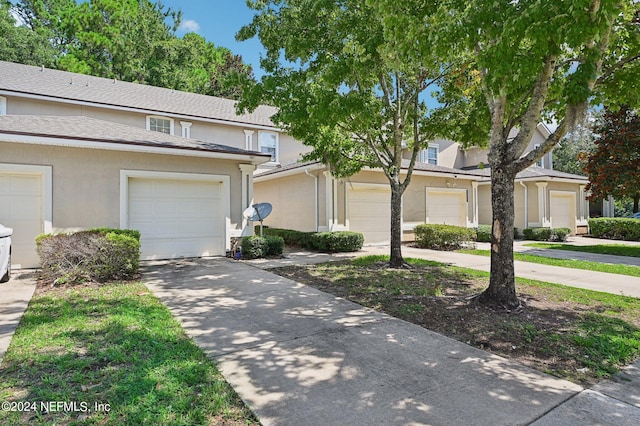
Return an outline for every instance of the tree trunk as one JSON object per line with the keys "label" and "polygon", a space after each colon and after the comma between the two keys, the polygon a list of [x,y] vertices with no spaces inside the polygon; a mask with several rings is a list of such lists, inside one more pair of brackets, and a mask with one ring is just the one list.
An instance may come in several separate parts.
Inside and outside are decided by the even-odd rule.
{"label": "tree trunk", "polygon": [[493,214],[491,254],[490,285],[478,298],[479,302],[494,307],[500,307],[510,310],[520,307],[520,302],[517,297],[515,289],[514,259],[513,255],[514,201],[515,172],[511,166],[492,165],[492,184],[491,189]]}
{"label": "tree trunk", "polygon": [[636,193],[633,197],[633,206],[632,211],[633,213],[637,213],[639,209],[640,195],[640,193]]}
{"label": "tree trunk", "polygon": [[401,251],[402,233],[401,225],[402,205],[402,196],[404,191],[400,185],[395,185],[391,184],[391,231],[390,264],[389,266],[393,268],[400,268],[406,265]]}

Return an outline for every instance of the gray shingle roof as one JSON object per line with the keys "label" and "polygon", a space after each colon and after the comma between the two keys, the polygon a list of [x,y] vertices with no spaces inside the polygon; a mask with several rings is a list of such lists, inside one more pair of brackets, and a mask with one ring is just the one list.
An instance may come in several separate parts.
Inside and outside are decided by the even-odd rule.
{"label": "gray shingle roof", "polygon": [[66,139],[158,147],[200,151],[260,156],[270,159],[269,155],[228,146],[179,137],[135,127],[96,119],[84,116],[42,116],[20,115],[0,116],[0,134],[18,135]]}
{"label": "gray shingle roof", "polygon": [[102,106],[123,107],[155,112],[159,114],[173,114],[195,118],[219,120],[236,123],[271,127],[275,126],[270,117],[277,111],[275,107],[261,106],[252,113],[237,115],[235,111],[236,102],[232,100],[127,82],[13,63],[0,61],[0,90],[23,94],[38,95],[63,100],[94,103]]}
{"label": "gray shingle roof", "polygon": [[[552,178],[573,180],[588,183],[588,178],[584,176],[567,173],[551,169],[536,167],[530,167],[517,174],[516,179],[535,179]],[[488,180],[491,176],[491,169],[487,167],[481,170],[479,169],[466,170],[464,171],[474,173],[480,176],[485,176]]]}

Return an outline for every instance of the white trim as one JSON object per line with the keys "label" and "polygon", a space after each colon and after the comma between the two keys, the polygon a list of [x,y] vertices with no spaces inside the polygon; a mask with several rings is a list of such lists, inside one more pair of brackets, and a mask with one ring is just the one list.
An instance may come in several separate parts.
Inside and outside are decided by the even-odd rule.
{"label": "white trim", "polygon": [[226,175],[203,174],[197,173],[163,172],[155,171],[133,170],[123,170],[120,170],[120,228],[125,230],[128,226],[128,198],[129,178],[163,179],[168,180],[201,181],[212,182],[221,182],[223,187],[221,196],[224,203],[223,212],[225,216],[224,237],[226,250],[230,250],[231,216],[230,176]]}
{"label": "white trim", "polygon": [[472,188],[472,193],[473,213],[473,217],[471,223],[473,227],[477,227],[478,225],[479,212],[478,199],[478,182],[473,181],[471,182]]}
{"label": "white trim", "polygon": [[130,152],[134,152],[197,157],[251,161],[254,164],[262,164],[268,162],[268,158],[260,156],[256,154],[241,154],[200,151],[188,149],[170,148],[151,146],[124,144],[112,142],[100,142],[51,137],[33,136],[6,134],[0,133],[0,142],[25,143],[39,145],[48,145],[79,148],[97,149]]}
{"label": "white trim", "polygon": [[547,216],[548,211],[547,204],[546,189],[549,183],[545,182],[535,182],[538,189],[538,210],[539,222],[541,227],[550,227],[551,225],[550,221],[547,219],[548,215]]}
{"label": "white trim", "polygon": [[7,101],[6,97],[0,96],[0,116],[6,115],[7,113]]}
{"label": "white trim", "polygon": [[255,169],[255,165],[249,164],[239,164],[239,168],[241,171],[241,193],[242,197],[241,204],[243,215],[241,225],[241,236],[248,236],[253,235],[252,223],[244,216],[244,211],[250,206],[254,205],[253,176]]}
{"label": "white trim", "polygon": [[52,167],[50,166],[11,164],[0,163],[0,173],[28,174],[33,175],[40,175],[42,180],[43,194],[43,204],[42,209],[43,225],[42,223],[43,233],[50,233],[53,231],[52,220],[52,209],[53,205],[52,200],[53,195],[52,182]]}
{"label": "white trim", "polygon": [[[146,130],[153,131],[158,131],[156,130],[152,130],[150,127],[150,120],[152,119],[165,120],[169,121],[170,126],[170,130],[169,135],[174,135],[174,119],[166,116],[156,115],[147,115],[146,118]],[[161,132],[159,133],[163,133],[165,132]]]}
{"label": "white trim", "polygon": [[248,150],[253,150],[253,134],[256,132],[252,130],[244,130],[245,138],[245,149]]}
{"label": "white trim", "polygon": [[191,132],[190,132],[192,124],[191,122],[181,121],[180,120],[181,130],[181,134],[183,138],[190,139],[191,137]]}
{"label": "white trim", "polygon": [[281,131],[283,130],[275,126],[267,126],[244,122],[210,118],[193,115],[180,114],[167,111],[163,111],[111,105],[107,105],[93,102],[59,98],[48,96],[27,94],[5,90],[0,90],[0,95],[4,95],[53,102],[58,102],[66,104],[95,107],[104,109],[139,113],[147,115],[160,115],[165,114],[174,118],[179,119],[196,120],[210,123],[221,124],[238,127],[246,127],[249,125],[257,129],[261,129],[273,131]]}

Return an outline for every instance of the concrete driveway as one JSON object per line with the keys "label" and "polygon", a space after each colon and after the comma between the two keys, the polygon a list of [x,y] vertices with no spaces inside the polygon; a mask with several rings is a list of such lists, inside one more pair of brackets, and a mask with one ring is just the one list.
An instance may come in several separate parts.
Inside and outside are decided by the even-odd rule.
{"label": "concrete driveway", "polygon": [[223,258],[210,258],[179,261],[150,263],[143,266],[145,283],[170,309],[196,343],[215,359],[226,378],[265,425],[369,425],[373,424],[490,425],[530,424],[584,389],[572,383],[555,378],[424,329],[248,265]]}

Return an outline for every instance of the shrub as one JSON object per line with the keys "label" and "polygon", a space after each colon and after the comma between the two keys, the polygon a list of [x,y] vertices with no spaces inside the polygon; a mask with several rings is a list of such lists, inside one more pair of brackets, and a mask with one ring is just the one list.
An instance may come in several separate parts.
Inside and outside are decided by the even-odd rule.
{"label": "shrub", "polygon": [[99,282],[122,279],[131,279],[138,270],[140,253],[139,232],[130,230],[117,230],[106,228],[100,228],[91,230],[71,233],[53,234],[44,234],[36,237],[37,249],[41,264],[40,276],[43,280],[57,284],[73,284],[91,280]]}
{"label": "shrub", "polygon": [[257,236],[251,236],[243,238],[241,247],[242,257],[246,259],[253,259],[265,257],[268,251],[268,246],[267,239],[263,237]]}
{"label": "shrub", "polygon": [[312,233],[308,242],[307,248],[323,252],[333,253],[336,252],[351,252],[360,250],[362,248],[364,241],[364,236],[360,233],[348,231],[339,231],[337,232],[326,232]]}
{"label": "shrub", "polygon": [[595,218],[589,219],[589,226],[591,235],[595,237],[609,239],[636,241],[640,241],[640,220],[631,218],[606,218]]}
{"label": "shrub", "polygon": [[265,237],[267,246],[267,250],[266,255],[269,256],[279,256],[283,253],[284,247],[284,239],[279,236],[269,235]]}
{"label": "shrub", "polygon": [[421,248],[425,248],[441,250],[453,250],[460,249],[466,243],[473,242],[476,237],[476,232],[473,228],[469,228],[458,226],[434,224],[419,224],[415,229],[416,244]]}
{"label": "shrub", "polygon": [[528,228],[523,230],[523,234],[525,239],[529,240],[559,242],[566,241],[567,237],[571,234],[571,230],[568,228]]}
{"label": "shrub", "polygon": [[[263,236],[278,236],[283,238],[285,244],[289,246],[304,247],[308,247],[310,236],[314,233],[310,232],[304,232],[300,231],[276,228],[271,228],[263,227]],[[256,226],[255,231],[256,235],[260,234],[259,233],[259,226]]]}
{"label": "shrub", "polygon": [[479,242],[491,242],[491,235],[492,229],[491,225],[478,225],[477,231],[476,241]]}

